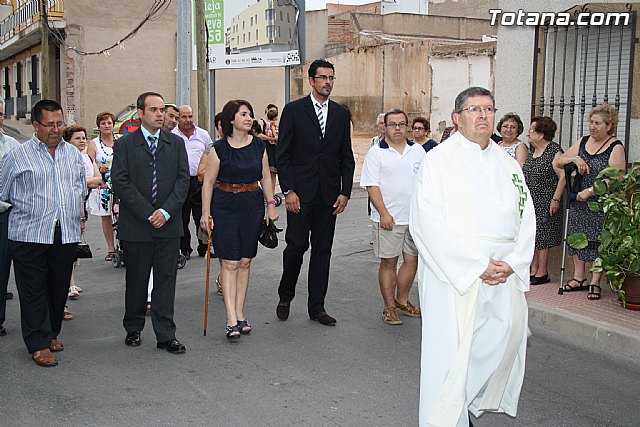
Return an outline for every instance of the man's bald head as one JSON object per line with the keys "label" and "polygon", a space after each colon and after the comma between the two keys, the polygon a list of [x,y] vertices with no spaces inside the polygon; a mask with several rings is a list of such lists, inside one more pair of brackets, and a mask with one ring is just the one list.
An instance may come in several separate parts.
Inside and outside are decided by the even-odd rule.
{"label": "man's bald head", "polygon": [[181,131],[186,134],[193,132],[194,128],[193,117],[193,113],[192,108],[188,105],[181,105],[178,109],[179,113],[178,122],[178,126]]}

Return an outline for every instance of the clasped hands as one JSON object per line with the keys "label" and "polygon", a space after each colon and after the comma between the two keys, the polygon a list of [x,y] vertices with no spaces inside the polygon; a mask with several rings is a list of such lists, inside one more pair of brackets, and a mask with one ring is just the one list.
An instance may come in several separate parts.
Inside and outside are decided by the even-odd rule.
{"label": "clasped hands", "polygon": [[505,262],[492,259],[490,259],[489,264],[485,271],[480,275],[480,279],[484,282],[490,285],[496,285],[501,283],[505,283],[508,277],[513,274],[513,270],[510,265]]}
{"label": "clasped hands", "polygon": [[149,221],[154,228],[158,229],[162,227],[167,221],[165,217],[162,212],[158,209],[154,211],[149,219]]}

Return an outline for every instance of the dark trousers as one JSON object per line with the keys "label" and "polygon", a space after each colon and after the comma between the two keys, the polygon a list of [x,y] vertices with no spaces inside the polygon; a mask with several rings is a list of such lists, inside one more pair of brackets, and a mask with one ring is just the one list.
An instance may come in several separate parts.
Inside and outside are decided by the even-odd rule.
{"label": "dark trousers", "polygon": [[334,207],[325,204],[318,195],[312,203],[301,204],[301,210],[297,215],[287,211],[287,226],[285,238],[287,245],[283,252],[283,272],[278,291],[281,301],[290,302],[295,297],[295,290],[304,256],[311,242],[311,252],[308,275],[308,310],[310,317],[324,310],[324,303],[328,286],[331,252],[335,230],[336,216],[332,214]]}
{"label": "dark trousers", "polygon": [[9,211],[6,211],[0,214],[0,326],[2,326],[5,320],[6,308],[6,294],[7,290],[11,264],[11,258],[9,255],[8,224]]}
{"label": "dark trousers", "polygon": [[[191,177],[189,189],[187,196],[182,208],[183,234],[180,243],[180,251],[190,253],[192,252],[191,243],[191,235],[189,227],[190,220],[192,217],[196,225],[196,230],[198,229],[200,222],[202,209],[201,196],[201,190],[202,186],[196,177]],[[206,246],[206,242],[199,241],[199,247],[201,250],[203,245]]]}
{"label": "dark trousers", "polygon": [[148,283],[151,267],[153,267],[153,282],[151,319],[157,341],[164,342],[175,338],[176,327],[173,318],[178,256],[180,238],[156,238],[150,242],[125,241],[123,246],[125,259],[127,260],[126,278],[124,327],[127,332],[140,331],[144,328],[147,299]]}
{"label": "dark trousers", "polygon": [[54,235],[54,244],[48,244],[31,243],[9,240],[9,246],[14,266],[15,278],[20,300],[21,319],[23,339],[30,353],[49,348],[51,339],[57,339],[61,329],[64,308],[67,298],[73,264],[76,257],[77,243],[61,244],[61,228],[56,225]]}

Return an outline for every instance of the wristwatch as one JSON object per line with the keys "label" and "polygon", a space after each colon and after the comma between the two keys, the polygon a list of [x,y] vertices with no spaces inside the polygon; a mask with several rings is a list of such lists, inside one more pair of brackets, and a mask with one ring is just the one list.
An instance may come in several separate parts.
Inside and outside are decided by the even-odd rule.
{"label": "wristwatch", "polygon": [[283,193],[285,196],[289,194],[291,192],[295,190],[291,189],[289,190],[283,191]]}

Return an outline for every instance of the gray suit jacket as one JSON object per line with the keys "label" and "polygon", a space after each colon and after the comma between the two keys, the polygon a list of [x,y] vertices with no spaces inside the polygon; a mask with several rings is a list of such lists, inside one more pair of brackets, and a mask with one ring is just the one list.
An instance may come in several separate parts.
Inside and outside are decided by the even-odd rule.
{"label": "gray suit jacket", "polygon": [[[181,216],[182,206],[186,198],[190,182],[189,167],[184,141],[176,135],[161,131],[157,149],[156,162],[158,189],[157,201],[155,207],[151,202],[151,190],[153,166],[153,158],[149,147],[140,129],[117,140],[114,146],[114,155],[111,175],[113,191],[120,200],[118,227],[118,238],[127,241],[152,241],[154,237],[169,238],[182,237],[183,229]],[[148,219],[156,209],[162,208],[170,214],[170,219],[163,227],[156,229],[151,225]]]}

